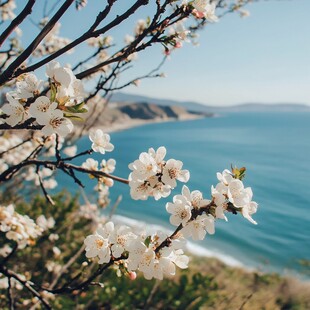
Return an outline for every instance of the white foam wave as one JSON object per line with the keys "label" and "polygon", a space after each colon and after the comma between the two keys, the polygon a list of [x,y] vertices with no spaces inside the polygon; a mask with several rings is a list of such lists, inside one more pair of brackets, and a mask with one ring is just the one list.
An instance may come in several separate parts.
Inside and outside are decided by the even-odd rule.
{"label": "white foam wave", "polygon": [[[196,256],[214,258],[218,259],[224,263],[229,266],[246,268],[240,261],[235,258],[220,251],[215,249],[207,249],[204,247],[193,242],[188,241],[186,246],[187,246],[187,251]],[[151,224],[141,221],[127,217],[119,215],[114,215],[113,220],[117,223],[127,225],[136,229],[141,230],[145,230],[149,234],[155,233],[157,231],[161,231],[168,234],[172,234],[172,231],[160,225]]]}

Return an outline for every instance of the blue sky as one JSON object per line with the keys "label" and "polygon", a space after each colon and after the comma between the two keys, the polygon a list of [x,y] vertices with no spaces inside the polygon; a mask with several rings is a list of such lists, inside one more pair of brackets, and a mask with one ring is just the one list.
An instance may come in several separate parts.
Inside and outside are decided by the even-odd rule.
{"label": "blue sky", "polygon": [[[199,47],[188,46],[172,55],[171,60],[166,64],[165,71],[167,75],[167,79],[163,81],[146,81],[141,84],[139,93],[158,97],[185,100],[193,100],[212,105],[228,105],[249,102],[278,103],[278,102],[305,103],[310,104],[310,0],[296,0],[294,1],[262,1],[248,6],[252,16],[244,19],[232,14],[222,19],[219,23],[211,25],[201,32]],[[138,92],[133,87],[129,92]],[[156,89],[160,87],[160,93]]]}
{"label": "blue sky", "polygon": [[[208,26],[200,35],[200,46],[196,47],[189,44],[173,53],[163,69],[167,77],[162,79],[143,80],[139,87],[132,86],[126,89],[127,92],[154,97],[181,100],[192,100],[210,105],[230,105],[251,102],[274,103],[310,103],[310,0],[276,0],[272,1],[262,1],[246,6],[252,16],[241,19],[238,14],[229,14],[219,22]],[[63,36],[73,38],[90,24],[92,16],[96,14],[98,6],[89,6],[79,12],[70,12],[62,19],[63,29]],[[126,79],[144,74],[158,64],[162,57],[162,48],[156,47],[139,55],[135,70],[127,72]],[[123,27],[111,33],[115,38],[115,42],[122,41],[124,34],[133,32],[135,20],[139,18],[145,18],[149,13],[148,9],[143,9]],[[63,63],[78,59],[90,51],[85,47],[76,51],[75,55],[69,55],[58,59]],[[30,23],[24,23],[24,42],[30,41],[36,30]],[[40,19],[42,9],[42,0],[35,9],[34,14],[35,19]],[[124,1],[120,1],[117,10],[123,6]],[[89,4],[94,3],[94,0],[90,0]]]}

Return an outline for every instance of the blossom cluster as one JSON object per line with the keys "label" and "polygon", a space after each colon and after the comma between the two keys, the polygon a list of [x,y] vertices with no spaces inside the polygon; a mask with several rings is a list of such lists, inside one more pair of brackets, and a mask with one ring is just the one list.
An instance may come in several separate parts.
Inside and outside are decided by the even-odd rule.
{"label": "blossom cluster", "polygon": [[[96,223],[100,222],[101,219],[100,214],[98,207],[99,206],[103,208],[107,207],[110,201],[109,198],[109,188],[114,185],[114,180],[105,175],[100,175],[96,177],[98,182],[94,189],[98,194],[98,198],[97,202],[98,206],[89,202],[88,202],[86,198],[86,204],[81,206],[79,213],[82,217],[89,219]],[[98,152],[102,154],[113,151],[115,146],[110,142],[110,135],[103,133],[102,129],[97,129],[90,132],[89,138],[92,143],[91,147],[91,151]],[[85,162],[81,166],[81,167],[90,171],[89,176],[92,180],[95,176],[90,173],[93,172],[101,172],[105,174],[111,174],[115,171],[116,163],[115,159],[111,158],[107,160],[102,158],[100,165],[98,161],[91,158],[87,158]]]}
{"label": "blossom cluster", "polygon": [[196,18],[200,19],[204,18],[210,22],[217,22],[218,18],[215,14],[216,4],[217,6],[217,1],[203,0],[196,0],[188,2],[186,1],[182,2],[186,5],[188,5],[192,6],[193,10],[192,13]]}
{"label": "blossom cluster", "polygon": [[146,279],[150,279],[154,278],[161,279],[166,275],[174,275],[176,271],[176,266],[183,268],[187,268],[189,258],[184,254],[183,249],[184,243],[182,239],[172,241],[170,247],[159,248],[160,244],[168,237],[163,234],[159,233],[146,237],[143,233],[137,234],[130,228],[124,225],[116,226],[111,221],[99,227],[94,235],[87,236],[84,242],[86,246],[86,258],[99,258],[98,263],[101,264],[110,262],[112,258],[121,261],[122,265],[129,274],[137,271],[141,271]]}
{"label": "blossom cluster", "polygon": [[[173,202],[166,203],[166,210],[170,215],[170,223],[178,228],[169,237],[160,232],[147,237],[144,232],[135,232],[127,226],[116,226],[111,222],[99,227],[94,235],[90,235],[85,240],[87,258],[99,258],[99,264],[119,261],[127,273],[141,271],[146,279],[156,278],[161,279],[165,276],[174,275],[176,266],[187,269],[188,258],[183,252],[186,239],[190,237],[194,240],[203,240],[207,234],[215,234],[215,220],[220,219],[228,220],[225,213],[232,212],[236,214],[240,212],[253,223],[257,223],[249,216],[257,211],[257,204],[251,200],[253,195],[251,188],[245,188],[242,182],[245,172],[245,168],[234,168],[231,173],[228,169],[216,174],[219,182],[216,186],[211,188],[212,200],[205,199],[200,191],[196,190],[192,191],[183,184],[182,193],[173,197]],[[168,196],[176,184],[176,180],[189,181],[189,172],[182,169],[182,162],[171,159],[165,162],[166,148],[160,147],[156,151],[151,147],[148,152],[140,153],[139,159],[128,165],[132,171],[129,177],[130,192],[133,199],[147,199],[150,195],[157,199]],[[92,161],[93,169],[98,169],[98,162],[88,158],[89,163]],[[91,165],[87,168],[91,170]]]}
{"label": "blossom cluster", "polygon": [[82,82],[76,78],[71,69],[60,66],[59,62],[54,61],[48,64],[46,68],[46,74],[50,82],[49,84],[50,88],[46,95],[39,96],[44,85],[33,73],[24,74],[18,77],[15,91],[8,92],[6,96],[8,103],[4,104],[1,109],[5,114],[5,117],[0,120],[6,123],[13,127],[29,119],[34,119],[34,123],[42,127],[41,131],[44,135],[48,136],[56,133],[64,137],[73,130],[73,125],[70,118],[80,118],[77,114],[88,112],[83,103],[84,90]]}
{"label": "blossom cluster", "polygon": [[[55,155],[56,139],[56,135],[54,134],[44,138],[40,132],[35,132],[30,139],[23,140],[20,136],[12,133],[7,133],[0,137],[0,174],[6,171],[10,166],[19,164],[29,157],[37,147],[42,146],[41,158],[48,158]],[[33,181],[36,186],[40,186],[40,178],[45,188],[50,189],[57,187],[57,183],[54,177],[55,171],[44,167],[40,169],[30,166],[21,174],[22,178],[27,181]],[[63,147],[63,139],[59,136],[58,141],[58,149],[64,148],[61,150],[69,156],[74,156],[76,152],[76,146],[71,146]]]}
{"label": "blossom cluster", "polygon": [[11,20],[15,18],[15,16],[14,12],[13,12],[16,7],[16,5],[15,0],[7,0],[9,1],[4,1],[4,3],[0,2],[0,13],[1,21]]}
{"label": "blossom cluster", "polygon": [[[82,164],[82,168],[84,168],[91,171],[100,171],[109,174],[114,172],[115,168],[116,162],[114,159],[110,159],[107,161],[103,159],[100,165],[100,170],[99,167],[99,163],[98,161],[93,159],[94,158],[89,158]],[[111,178],[102,176],[101,175],[98,179],[99,183],[103,184],[109,187],[113,186],[114,182]],[[94,176],[90,174],[90,178],[94,178]]]}
{"label": "blossom cluster", "polygon": [[25,158],[30,155],[33,150],[33,144],[29,141],[30,142],[25,142],[22,146],[18,146],[24,141],[18,136],[13,134],[9,134],[5,136],[0,136],[0,154],[1,152],[0,161],[0,173],[1,173],[6,170],[9,166],[10,165],[18,164],[20,162]]}
{"label": "blossom cluster", "polygon": [[30,218],[26,215],[22,215],[15,211],[15,206],[11,204],[5,207],[0,205],[0,231],[4,233],[7,239],[15,241],[18,245],[19,248],[23,248],[28,245],[33,245],[35,241],[42,233],[44,231],[53,227],[55,223],[53,218],[46,219],[42,214],[39,218],[38,216],[37,222]]}
{"label": "blossom cluster", "polygon": [[[109,134],[105,134],[101,129],[97,129],[89,133],[89,138],[92,143],[92,151],[102,153],[100,154],[105,154],[105,152],[110,152],[114,150],[114,145],[110,142],[110,138]],[[114,172],[116,164],[116,162],[113,158],[108,160],[102,159],[99,170],[99,162],[93,158],[89,158],[82,164],[82,168],[86,169],[90,171],[98,171],[102,172],[106,174],[110,174]],[[98,184],[97,188],[98,192],[104,191],[102,186],[104,185],[109,187],[113,186],[114,182],[110,177],[101,176],[97,178],[98,180]],[[94,178],[93,174],[89,174],[90,178]]]}
{"label": "blossom cluster", "polygon": [[[0,274],[0,289],[4,290],[9,288],[9,279],[6,277],[1,273]],[[10,278],[10,286],[16,288],[17,290],[21,290],[24,288],[22,284],[17,280],[13,278]],[[25,275],[21,274],[17,274],[19,278],[20,279],[24,281],[26,280],[26,279]]]}
{"label": "blossom cluster", "polygon": [[242,215],[252,223],[257,224],[251,217],[252,214],[256,213],[258,206],[256,202],[252,201],[253,193],[250,187],[245,188],[242,181],[243,175],[243,171],[235,168],[236,174],[226,169],[221,173],[217,173],[217,177],[219,182],[216,186],[212,186],[211,190],[212,196],[216,205],[225,209],[227,209],[231,206],[233,207],[234,211],[238,211],[242,213]]}
{"label": "blossom cluster", "polygon": [[181,232],[184,237],[192,237],[193,240],[203,240],[207,232],[210,234],[214,234],[215,229],[214,228],[215,220],[214,216],[210,213],[209,206],[211,202],[210,200],[204,199],[201,192],[197,190],[190,192],[189,188],[184,185],[182,189],[182,195],[175,195],[173,198],[173,203],[168,202],[166,205],[167,212],[171,214],[170,219],[170,223],[175,226],[183,225]]}
{"label": "blossom cluster", "polygon": [[166,155],[166,148],[162,146],[157,149],[157,152],[151,147],[146,154],[146,152],[140,153],[139,159],[130,164],[129,167],[132,171],[129,176],[130,193],[132,198],[136,200],[146,200],[149,196],[153,196],[157,200],[163,197],[168,197],[170,194],[172,189],[176,187],[177,181],[186,182],[189,180],[190,174],[188,170],[182,170],[183,165],[182,161],[171,159],[165,161],[164,159]]}
{"label": "blossom cluster", "polygon": [[[61,37],[59,35],[61,24],[60,22],[57,22],[41,43],[35,50],[32,55],[36,57],[42,57],[42,56],[51,54],[59,50],[64,47],[70,43],[71,43],[71,40],[67,38]],[[48,22],[48,18],[46,17],[40,21],[39,26],[41,28],[43,28]],[[68,53],[72,53],[73,51],[72,49],[67,52]]]}

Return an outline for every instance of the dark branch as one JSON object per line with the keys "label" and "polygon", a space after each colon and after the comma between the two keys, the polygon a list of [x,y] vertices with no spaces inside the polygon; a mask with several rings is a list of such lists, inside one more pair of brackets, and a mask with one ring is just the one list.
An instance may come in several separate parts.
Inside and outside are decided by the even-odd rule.
{"label": "dark branch", "polygon": [[4,31],[0,36],[0,47],[9,36],[19,24],[21,24],[24,19],[32,12],[32,8],[34,5],[36,0],[29,0],[27,4],[23,10],[21,12],[11,23]]}
{"label": "dark branch", "polygon": [[13,271],[2,265],[0,265],[0,272],[10,279],[10,278],[14,278],[15,279],[23,285],[27,290],[31,292],[33,296],[37,297],[46,309],[51,310],[52,310],[51,306],[48,303],[40,294],[38,291],[33,288],[29,281],[24,280],[20,278],[18,274],[17,274]]}
{"label": "dark branch", "polygon": [[0,77],[0,86],[4,84],[8,81],[20,74],[20,73],[14,71],[27,59],[40,43],[45,37],[53,28],[57,22],[61,17],[67,10],[74,1],[75,0],[66,0],[65,2],[51,19],[42,30],[38,35],[32,42],[14,62],[4,71]]}

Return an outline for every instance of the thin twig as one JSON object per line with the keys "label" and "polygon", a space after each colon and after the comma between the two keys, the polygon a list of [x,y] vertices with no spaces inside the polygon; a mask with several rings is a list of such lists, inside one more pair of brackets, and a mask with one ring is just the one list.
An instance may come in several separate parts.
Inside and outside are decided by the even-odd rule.
{"label": "thin twig", "polygon": [[32,8],[34,5],[36,0],[29,0],[25,7],[24,8],[21,12],[11,23],[4,31],[0,36],[0,47],[9,36],[19,24],[21,24],[26,17],[32,12]]}
{"label": "thin twig", "polygon": [[14,310],[14,301],[12,287],[11,277],[8,277],[8,289],[7,287],[8,294],[9,308],[10,310]]}
{"label": "thin twig", "polygon": [[75,0],[66,0],[64,3],[42,30],[33,41],[29,45],[8,67],[2,74],[0,77],[0,86],[6,83],[6,82],[19,75],[21,73],[15,73],[16,69],[28,58],[41,42],[45,37],[53,28],[57,22],[61,17],[67,10],[74,1]]}
{"label": "thin twig", "polygon": [[149,309],[149,307],[156,292],[160,284],[160,281],[156,279],[156,280],[150,293],[144,305],[143,309],[145,310]]}
{"label": "thin twig", "polygon": [[111,219],[120,203],[122,200],[122,195],[119,195],[116,201],[112,207],[110,212],[108,216],[108,222]]}
{"label": "thin twig", "polygon": [[51,205],[55,206],[55,203],[51,197],[47,192],[44,186],[43,181],[40,174],[39,167],[38,165],[36,171],[39,181],[40,185],[40,186],[44,195],[46,199]]}
{"label": "thin twig", "polygon": [[13,278],[15,279],[23,285],[27,290],[31,292],[33,296],[37,297],[46,309],[51,310],[52,310],[51,306],[49,304],[40,294],[36,289],[34,289],[32,285],[29,281],[21,279],[20,276],[13,271],[2,265],[0,265],[0,272],[4,274],[7,277]]}
{"label": "thin twig", "polygon": [[60,278],[77,259],[82,253],[84,251],[85,247],[85,245],[83,245],[75,255],[71,257],[69,261],[65,264],[57,274],[55,278],[49,287],[49,289],[53,289],[57,283]]}

